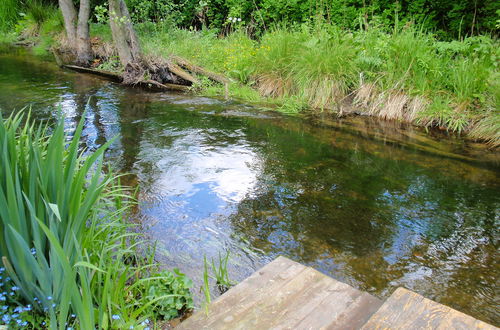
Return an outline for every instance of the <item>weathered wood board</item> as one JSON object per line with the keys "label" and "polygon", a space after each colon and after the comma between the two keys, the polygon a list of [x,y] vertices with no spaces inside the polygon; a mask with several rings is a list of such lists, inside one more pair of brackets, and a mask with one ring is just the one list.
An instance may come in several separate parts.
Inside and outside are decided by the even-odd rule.
{"label": "weathered wood board", "polygon": [[333,279],[315,270],[292,261],[283,257],[279,257],[230,290],[210,305],[208,309],[208,314],[203,311],[198,312],[179,325],[176,329],[307,329],[359,329],[380,306],[382,302],[374,297]]}
{"label": "weathered wood board", "polygon": [[497,328],[453,309],[425,298],[404,288],[397,289],[385,303],[374,297],[333,279],[311,268],[307,267],[283,257],[279,257],[261,269],[217,299],[208,308],[208,312],[199,311],[180,324],[176,329],[189,330],[208,329],[212,330],[265,329],[365,329],[489,329]]}
{"label": "weathered wood board", "polygon": [[497,328],[451,308],[428,299],[418,294],[403,288],[398,288],[369,320],[362,328],[363,330],[374,329],[463,329],[497,329]]}

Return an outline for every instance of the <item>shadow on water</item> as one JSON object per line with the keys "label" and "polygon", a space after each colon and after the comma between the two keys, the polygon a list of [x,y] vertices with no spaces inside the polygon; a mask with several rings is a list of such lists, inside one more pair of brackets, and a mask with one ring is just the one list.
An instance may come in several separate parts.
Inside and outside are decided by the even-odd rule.
{"label": "shadow on water", "polygon": [[231,251],[230,276],[239,281],[277,256],[283,255],[316,268],[329,275],[383,298],[389,296],[396,287],[403,286],[496,325],[500,324],[497,290],[500,271],[497,255],[500,196],[499,154],[485,149],[480,145],[438,133],[427,134],[419,129],[364,118],[312,121],[255,110],[245,105],[200,97],[148,93],[115,85],[100,79],[59,70],[53,63],[42,61],[18,49],[0,52],[0,106],[5,112],[31,104],[35,118],[52,120],[57,117],[55,108],[60,107],[65,115],[69,133],[85,113],[84,146],[91,150],[118,136],[105,157],[119,169],[129,174],[126,179],[127,184],[139,187],[139,203],[136,216],[148,238],[158,241],[159,260],[168,268],[177,267],[195,280],[198,303],[202,297],[197,291],[202,281],[203,256],[214,258],[225,249]]}

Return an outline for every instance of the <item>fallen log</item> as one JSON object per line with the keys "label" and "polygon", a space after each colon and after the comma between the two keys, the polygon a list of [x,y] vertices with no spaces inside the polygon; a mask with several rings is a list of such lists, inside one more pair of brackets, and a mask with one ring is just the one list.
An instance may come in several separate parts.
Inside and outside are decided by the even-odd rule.
{"label": "fallen log", "polygon": [[141,81],[137,83],[139,85],[143,87],[155,90],[163,91],[170,90],[174,90],[179,91],[186,92],[190,90],[190,88],[191,87],[182,85],[166,83],[163,84],[158,82],[154,80],[148,80],[144,81]]}
{"label": "fallen log", "polygon": [[[188,86],[173,84],[163,84],[153,80],[146,80],[144,81],[140,81],[132,85],[136,85],[145,88],[158,91],[179,91],[186,92],[190,90]],[[102,70],[87,68],[74,65],[63,65],[62,67],[78,72],[91,74],[106,78],[115,82],[119,83],[123,82],[123,77],[119,74]]]}
{"label": "fallen log", "polygon": [[193,73],[200,74],[206,76],[212,80],[220,83],[224,85],[230,83],[230,79],[222,75],[208,70],[192,63],[186,59],[182,58],[178,56],[173,55],[169,57],[173,61],[179,66]]}
{"label": "fallen log", "polygon": [[177,64],[170,62],[171,63],[167,63],[167,67],[170,72],[185,80],[190,82],[193,84],[199,84],[199,80],[197,79],[177,65]]}
{"label": "fallen log", "polygon": [[88,68],[78,66],[74,65],[63,65],[63,68],[65,68],[82,73],[87,73],[103,77],[113,81],[121,83],[123,80],[122,76],[119,74],[107,71]]}

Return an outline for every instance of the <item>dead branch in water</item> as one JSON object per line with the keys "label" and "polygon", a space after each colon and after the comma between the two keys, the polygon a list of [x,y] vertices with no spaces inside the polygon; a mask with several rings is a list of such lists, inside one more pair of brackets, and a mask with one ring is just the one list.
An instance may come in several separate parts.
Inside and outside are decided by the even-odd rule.
{"label": "dead branch in water", "polygon": [[[189,91],[189,87],[187,86],[175,84],[168,84],[170,83],[163,84],[153,80],[145,80],[141,81],[131,84],[153,90],[162,91],[180,91],[185,92]],[[123,77],[119,74],[114,73],[106,71],[88,68],[78,66],[74,65],[63,65],[62,67],[78,72],[91,74],[105,78],[119,83],[123,83]]]}
{"label": "dead branch in water", "polygon": [[111,72],[106,71],[82,67],[74,65],[64,65],[61,67],[65,68],[82,73],[87,73],[95,75],[106,78],[115,82],[121,83],[123,80],[122,76],[118,74]]}
{"label": "dead branch in water", "polygon": [[199,80],[197,79],[177,65],[177,64],[170,62],[171,63],[167,63],[167,67],[170,72],[185,80],[190,82],[193,84],[199,84]]}
{"label": "dead branch in water", "polygon": [[160,83],[154,80],[146,80],[138,83],[138,85],[142,86],[143,87],[155,90],[155,89],[160,91],[171,90],[186,92],[190,90],[189,86],[182,85],[176,84],[165,83],[165,84]]}
{"label": "dead branch in water", "polygon": [[218,82],[224,85],[230,82],[229,78],[196,65],[185,59],[178,56],[173,55],[169,58],[181,67],[191,72],[206,76],[207,77],[216,82]]}

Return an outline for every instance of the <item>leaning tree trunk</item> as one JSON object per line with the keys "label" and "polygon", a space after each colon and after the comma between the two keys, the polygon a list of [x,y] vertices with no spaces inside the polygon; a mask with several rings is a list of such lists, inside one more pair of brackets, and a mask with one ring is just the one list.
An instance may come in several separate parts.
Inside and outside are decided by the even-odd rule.
{"label": "leaning tree trunk", "polygon": [[92,58],[92,51],[90,43],[89,28],[90,6],[90,0],[80,0],[80,8],[79,8],[76,45],[77,55],[76,64],[83,66],[88,66]]}
{"label": "leaning tree trunk", "polygon": [[70,43],[71,47],[75,47],[76,35],[76,11],[72,0],[59,0],[59,5],[63,16],[65,29],[67,34],[68,42]]}
{"label": "leaning tree trunk", "polygon": [[141,63],[141,52],[138,40],[135,31],[134,31],[127,6],[124,0],[109,0],[110,25],[111,27],[113,39],[121,62],[124,66]]}

